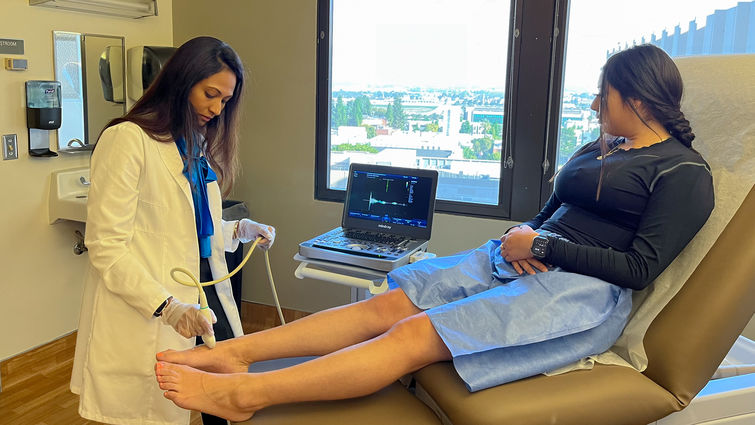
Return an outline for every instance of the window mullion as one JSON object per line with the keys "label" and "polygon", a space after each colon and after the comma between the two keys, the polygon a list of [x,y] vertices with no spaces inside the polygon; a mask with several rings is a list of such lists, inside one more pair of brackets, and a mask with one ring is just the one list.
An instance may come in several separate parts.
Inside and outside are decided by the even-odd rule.
{"label": "window mullion", "polygon": [[545,157],[545,142],[547,133],[549,92],[552,64],[552,41],[556,3],[559,0],[521,0],[521,22],[519,30],[518,51],[515,56],[519,60],[514,65],[511,72],[516,72],[518,77],[515,81],[512,117],[514,163],[513,174],[511,181],[511,220],[526,220],[536,215],[540,208],[542,177],[542,164]]}

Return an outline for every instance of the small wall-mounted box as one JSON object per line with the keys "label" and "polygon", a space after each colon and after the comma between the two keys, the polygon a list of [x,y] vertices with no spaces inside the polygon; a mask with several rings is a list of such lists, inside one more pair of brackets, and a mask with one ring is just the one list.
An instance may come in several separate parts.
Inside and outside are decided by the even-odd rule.
{"label": "small wall-mounted box", "polygon": [[28,66],[28,62],[27,59],[4,58],[5,69],[13,71],[20,71],[27,70]]}
{"label": "small wall-mounted box", "polygon": [[18,158],[17,141],[16,134],[9,134],[5,135],[2,135],[3,157],[4,160],[12,160]]}

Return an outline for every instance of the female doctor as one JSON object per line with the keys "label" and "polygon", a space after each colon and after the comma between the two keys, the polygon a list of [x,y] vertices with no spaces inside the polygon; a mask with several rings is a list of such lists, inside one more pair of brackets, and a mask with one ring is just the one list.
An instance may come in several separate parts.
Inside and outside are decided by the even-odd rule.
{"label": "female doctor", "polygon": [[[221,185],[227,195],[237,174],[238,118],[244,78],[243,66],[237,54],[225,43],[212,37],[199,37],[186,42],[176,51],[148,90],[125,116],[111,121],[102,133],[91,158],[91,182],[87,210],[86,243],[90,259],[84,291],[70,390],[80,395],[79,414],[86,419],[115,424],[189,424],[190,413],[165,399],[153,378],[154,353],[168,349],[187,349],[195,346],[195,336],[213,334],[213,326],[199,313],[197,288],[178,284],[169,275],[173,267],[186,267],[204,282],[227,275],[224,251],[234,251],[239,244],[263,236],[260,246],[266,249],[274,242],[274,229],[247,219],[225,223],[221,218]],[[228,279],[205,289],[210,307],[217,319],[214,332],[219,341],[244,334]]]}

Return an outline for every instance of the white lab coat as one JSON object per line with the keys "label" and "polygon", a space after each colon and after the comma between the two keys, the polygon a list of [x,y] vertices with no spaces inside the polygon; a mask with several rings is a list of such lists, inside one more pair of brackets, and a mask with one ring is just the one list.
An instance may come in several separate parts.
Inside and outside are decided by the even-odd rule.
{"label": "white lab coat", "polygon": [[[152,314],[169,295],[185,303],[198,303],[198,288],[177,284],[170,276],[170,270],[180,265],[199,275],[199,256],[192,197],[188,180],[182,173],[183,162],[174,143],[159,142],[151,138],[136,124],[125,122],[107,129],[102,135],[92,157],[85,241],[90,261],[86,276],[71,384],[71,390],[80,395],[79,413],[83,418],[113,424],[189,424],[190,412],[177,407],[163,396],[154,376],[155,354],[166,349],[184,350],[195,346],[195,338],[186,339]],[[208,184],[208,196],[215,232],[211,239],[212,253],[209,263],[215,279],[227,273],[224,251],[235,248],[232,238],[233,223],[221,221],[222,209],[221,194],[216,181]],[[235,336],[244,334],[229,280],[216,284],[218,295]]]}

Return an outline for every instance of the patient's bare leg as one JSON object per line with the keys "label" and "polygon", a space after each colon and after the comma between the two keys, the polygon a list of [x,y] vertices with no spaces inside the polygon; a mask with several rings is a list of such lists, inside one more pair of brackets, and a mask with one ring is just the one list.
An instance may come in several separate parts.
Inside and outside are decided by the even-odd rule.
{"label": "patient's bare leg", "polygon": [[184,364],[207,371],[229,373],[246,371],[251,362],[288,357],[324,355],[369,339],[385,332],[399,321],[421,311],[408,298],[402,290],[395,289],[363,301],[322,311],[275,328],[265,330],[229,340],[218,342],[216,347],[211,350],[203,346],[184,351],[166,351],[158,354],[157,359],[165,362]]}
{"label": "patient's bare leg", "polygon": [[405,374],[435,362],[450,359],[451,355],[436,332],[426,314],[419,313],[398,323],[387,332],[374,338],[304,363],[276,371],[258,373],[212,374],[183,365],[160,362],[156,365],[156,374],[161,389],[165,390],[165,396],[181,407],[205,412],[237,421],[245,420],[258,410],[267,406],[283,403],[350,398],[372,393],[386,386]]}

